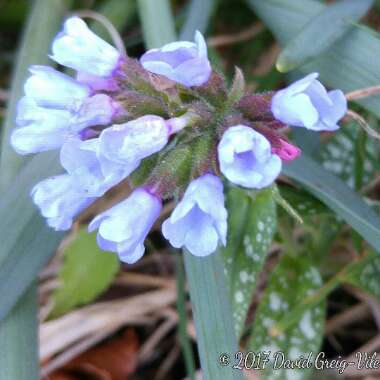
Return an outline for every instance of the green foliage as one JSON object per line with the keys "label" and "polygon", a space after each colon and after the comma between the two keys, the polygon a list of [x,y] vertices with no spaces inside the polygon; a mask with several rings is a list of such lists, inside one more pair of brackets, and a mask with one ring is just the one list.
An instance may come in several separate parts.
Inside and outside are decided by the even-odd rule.
{"label": "green foliage", "polygon": [[[354,25],[354,28],[316,59],[300,68],[303,73],[319,72],[322,82],[333,88],[339,88],[346,92],[380,84],[380,74],[378,60],[380,53],[380,40],[374,31],[362,25]],[[293,38],[302,31],[305,26],[327,6],[316,0],[268,0],[264,1],[258,0],[247,0],[247,2],[260,18],[271,30],[280,44],[284,46]],[[380,96],[373,96],[357,102],[380,117]]]}
{"label": "green foliage", "polygon": [[51,310],[50,317],[54,318],[76,307],[87,303],[91,301],[105,290],[111,283],[119,269],[119,260],[117,255],[106,253],[100,250],[96,242],[96,233],[88,234],[86,229],[81,230],[65,248],[63,254],[63,264],[60,270],[58,277],[60,285],[52,294],[53,309]]}
{"label": "green foliage", "polygon": [[[256,352],[271,351],[271,360],[275,359],[273,354],[279,351],[283,352],[286,359],[296,360],[302,356],[307,357],[310,352],[315,353],[319,351],[323,336],[326,304],[324,300],[310,308],[305,308],[299,315],[297,322],[289,328],[279,333],[273,330],[274,326],[306,297],[312,297],[322,284],[322,280],[318,270],[306,256],[302,258],[292,258],[286,255],[281,258],[280,262],[271,275],[264,295],[256,312],[252,334],[248,344],[247,350]],[[266,367],[262,379],[284,378],[305,379],[309,376],[309,370],[274,369],[274,362]],[[279,358],[277,364],[281,362]]]}
{"label": "green foliage", "polygon": [[227,247],[222,250],[224,258],[226,275],[228,280],[235,323],[235,328],[237,335],[240,335],[243,329],[248,309],[251,303],[254,291],[256,287],[258,278],[269,250],[276,227],[276,206],[270,189],[253,194],[239,188],[232,188],[228,191],[227,198],[227,207],[229,215],[229,234]]}
{"label": "green foliage", "polygon": [[342,282],[346,282],[351,284],[372,295],[379,299],[380,299],[380,259],[379,255],[373,252],[369,252],[361,259],[350,264],[343,273],[341,277]]}
{"label": "green foliage", "polygon": [[379,250],[380,244],[380,217],[364,202],[360,196],[355,193],[339,179],[324,169],[316,162],[305,154],[296,160],[285,166],[282,172],[301,183],[304,186],[315,196],[323,202],[339,216],[342,218],[356,230],[375,250]]}
{"label": "green foliage", "polygon": [[359,20],[369,9],[373,3],[373,0],[344,0],[333,4],[325,8],[313,18],[311,22],[306,25],[303,30],[287,43],[284,49],[278,58],[276,65],[279,71],[286,72],[294,69],[316,58],[330,47],[341,38],[353,27],[353,23]]}

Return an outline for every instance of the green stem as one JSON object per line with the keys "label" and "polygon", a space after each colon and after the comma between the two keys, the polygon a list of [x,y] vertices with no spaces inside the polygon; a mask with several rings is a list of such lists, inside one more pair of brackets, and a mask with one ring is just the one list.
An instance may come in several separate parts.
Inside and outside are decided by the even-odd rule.
{"label": "green stem", "polygon": [[[214,380],[218,379],[231,380],[243,379],[242,372],[233,368],[234,358],[238,348],[237,340],[235,335],[231,307],[229,299],[223,265],[220,252],[216,252],[210,256],[201,258],[193,256],[188,252],[184,252],[185,266],[188,278],[190,295],[192,303],[193,313],[197,335],[197,340],[202,370],[203,380]],[[229,361],[228,365],[221,365],[220,358],[222,354],[228,355]]]}

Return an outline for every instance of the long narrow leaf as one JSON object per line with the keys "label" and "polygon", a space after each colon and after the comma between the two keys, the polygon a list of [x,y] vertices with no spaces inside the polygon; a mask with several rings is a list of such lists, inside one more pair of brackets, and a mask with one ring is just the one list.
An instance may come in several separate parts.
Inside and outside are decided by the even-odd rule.
{"label": "long narrow leaf", "polygon": [[299,158],[291,163],[284,166],[283,173],[299,182],[307,188],[318,198],[334,211],[349,224],[378,252],[380,248],[380,218],[364,201],[345,184],[339,179],[324,169],[316,162],[304,154]]}
{"label": "long narrow leaf", "polygon": [[216,7],[218,0],[191,0],[185,22],[180,33],[180,40],[188,40],[192,39],[196,30],[199,30],[202,34],[206,31],[209,21]]}
{"label": "long narrow leaf", "polygon": [[220,252],[216,252],[208,257],[199,258],[192,255],[188,252],[184,252],[186,272],[188,277],[190,294],[192,303],[193,311],[197,334],[197,339],[202,369],[203,380],[210,380],[221,379],[226,380],[243,379],[242,374],[230,365],[222,366],[219,359],[222,354],[226,354],[230,360],[234,360],[234,356],[238,349],[236,338],[234,332],[234,326],[231,307],[229,300],[226,279],[223,270],[222,256]]}
{"label": "long narrow leaf", "polygon": [[[333,4],[323,10],[309,23],[304,28],[299,34],[288,43],[280,55],[277,61],[277,66],[279,70],[285,72],[294,69],[315,58],[326,50],[353,27],[353,23],[359,20],[369,9],[373,3],[373,0],[344,0]],[[323,33],[319,32],[323,29]],[[318,38],[314,37],[318,34]]]}
{"label": "long narrow leaf", "polygon": [[0,322],[0,345],[1,349],[0,360],[0,378],[6,380],[39,380],[38,356],[37,333],[38,329],[37,314],[37,295],[36,286],[34,285],[28,289],[23,298],[17,304],[7,318]]}
{"label": "long narrow leaf", "polygon": [[148,49],[159,47],[164,44],[175,40],[176,36],[170,5],[167,0],[138,0],[139,12],[143,28],[145,42]]}

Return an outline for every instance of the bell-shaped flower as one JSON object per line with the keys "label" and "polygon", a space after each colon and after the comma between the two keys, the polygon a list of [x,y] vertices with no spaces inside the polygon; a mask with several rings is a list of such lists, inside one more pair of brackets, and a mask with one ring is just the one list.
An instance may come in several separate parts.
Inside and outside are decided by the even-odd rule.
{"label": "bell-shaped flower", "polygon": [[101,196],[111,188],[126,178],[137,166],[131,167],[113,162],[109,163],[105,172],[99,159],[99,138],[82,141],[77,138],[72,138],[63,145],[60,154],[60,162],[64,168],[78,185],[90,196]]}
{"label": "bell-shaped flower", "polygon": [[289,143],[283,139],[280,139],[279,144],[280,142],[280,147],[272,147],[272,153],[273,153],[277,155],[284,161],[291,161],[295,159],[299,156],[301,155],[301,149]]}
{"label": "bell-shaped flower", "polygon": [[48,225],[58,231],[62,231],[70,229],[74,219],[77,215],[91,204],[97,198],[89,197],[86,193],[75,181],[70,175],[66,174],[46,179],[40,182],[32,189],[31,194],[34,202],[39,208],[43,216],[47,219]]}
{"label": "bell-shaped flower", "polygon": [[18,110],[16,122],[20,127],[13,130],[10,141],[12,146],[18,154],[27,154],[40,152],[59,148],[71,136],[75,134],[69,130],[71,115],[68,111],[46,109],[37,106],[33,101],[25,97],[18,102]]}
{"label": "bell-shaped flower", "polygon": [[223,135],[218,147],[218,154],[220,169],[224,176],[233,183],[248,188],[255,188],[260,189],[269,185],[275,180],[281,171],[282,161],[276,154],[272,154],[270,142],[261,134],[249,127],[242,125],[237,125],[227,129]]}
{"label": "bell-shaped flower", "polygon": [[48,66],[32,66],[29,70],[32,74],[27,80],[24,86],[25,95],[34,101],[39,106],[50,108],[71,110],[77,108],[78,102],[81,104],[83,100],[91,95],[91,91],[88,86],[80,83],[71,77]]}
{"label": "bell-shaped flower", "polygon": [[194,256],[207,256],[216,250],[219,240],[224,245],[226,244],[227,226],[227,213],[224,204],[223,184],[219,178],[211,174],[207,174],[192,181],[188,187],[182,199],[175,208],[170,217],[163,223],[162,228],[163,235],[168,239],[172,246],[176,248],[186,247]]}
{"label": "bell-shaped flower", "polygon": [[195,86],[199,86],[205,83],[209,80],[212,70],[208,57],[207,48],[203,35],[198,30],[195,34],[195,42],[182,41],[169,43],[158,49],[153,49],[148,51],[141,57],[140,61],[145,69],[153,73],[162,75],[176,82],[188,87]]}
{"label": "bell-shaped flower", "polygon": [[126,165],[133,166],[144,158],[149,156],[161,150],[167,143],[171,132],[170,125],[161,117],[153,115],[147,115],[126,123],[113,126],[104,130],[100,136],[100,160],[106,159],[108,161]]}
{"label": "bell-shaped flower", "polygon": [[77,17],[71,17],[65,21],[63,30],[58,34],[53,43],[52,48],[52,59],[61,64],[81,72],[85,72],[94,75],[102,77],[107,77],[112,75],[114,70],[118,67],[121,57],[119,51],[91,31],[83,20]]}
{"label": "bell-shaped flower", "polygon": [[103,250],[117,252],[121,260],[127,263],[132,264],[141,258],[145,250],[144,241],[151,228],[159,216],[162,208],[162,203],[160,199],[143,188],[138,188],[125,200],[108,210],[97,216],[89,225],[89,231],[91,232],[98,228],[97,240],[99,245]]}
{"label": "bell-shaped flower", "polygon": [[344,93],[340,90],[335,90],[327,92],[323,85],[317,80],[318,73],[312,73],[302,79],[295,82],[288,87],[277,92],[272,99],[271,108],[274,117],[283,123],[298,127],[304,127],[311,130],[318,131],[333,131],[339,129],[338,122],[347,112],[347,101]]}

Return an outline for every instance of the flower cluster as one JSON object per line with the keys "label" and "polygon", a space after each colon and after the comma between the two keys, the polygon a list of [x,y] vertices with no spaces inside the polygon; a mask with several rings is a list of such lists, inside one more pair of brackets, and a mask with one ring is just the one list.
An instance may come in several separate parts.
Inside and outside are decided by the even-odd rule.
{"label": "flower cluster", "polygon": [[280,133],[288,125],[319,131],[334,131],[347,109],[345,96],[338,90],[328,92],[317,79],[318,74],[311,74],[277,93],[249,94],[237,74],[232,90],[228,90],[223,76],[212,69],[203,36],[197,31],[194,42],[176,42],[146,52],[139,61],[123,55],[89,30],[83,20],[73,17],[65,21],[63,29],[53,41],[51,59],[76,71],[75,79],[48,66],[32,66],[24,88],[25,96],[18,102],[17,127],[11,137],[11,144],[19,154],[29,154],[60,148],[60,161],[66,173],[39,182],[30,193],[50,226],[58,230],[68,230],[78,214],[113,187],[128,178],[133,190],[129,197],[97,216],[89,225],[89,231],[98,230],[98,243],[101,248],[118,253],[122,261],[133,263],[143,255],[145,238],[160,215],[164,201],[173,198],[178,201],[174,211],[162,225],[163,236],[176,248],[184,247],[196,256],[205,256],[215,251],[219,243],[225,245],[227,238],[227,213],[224,202],[222,175],[233,184],[252,189],[260,189],[271,185],[281,172],[282,162],[295,159],[302,152]]}

